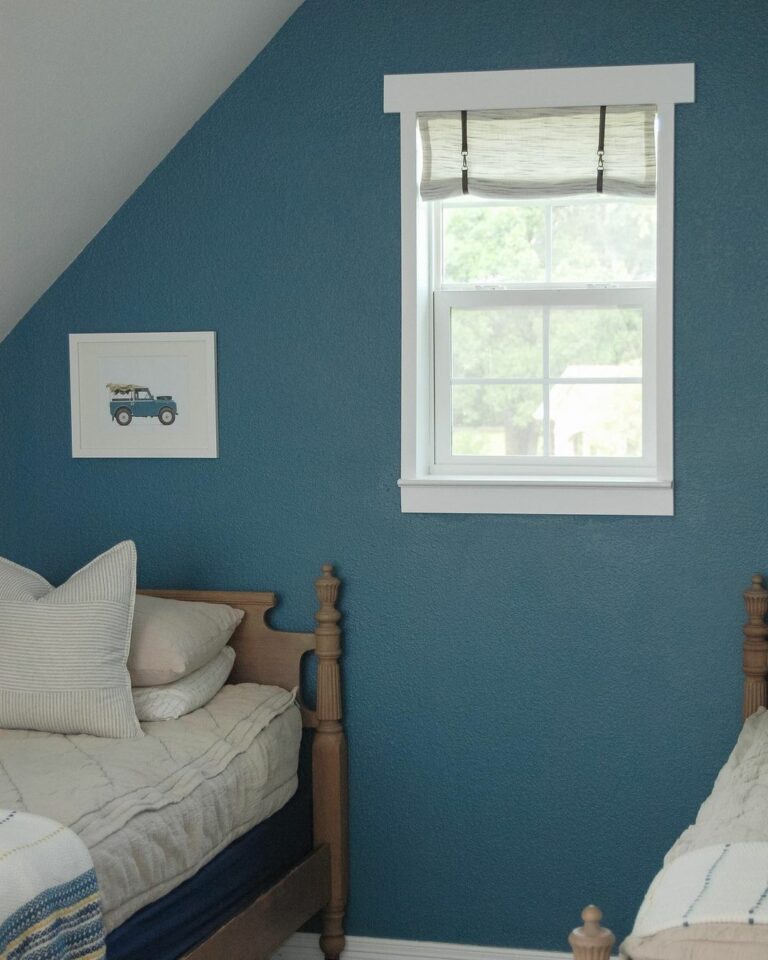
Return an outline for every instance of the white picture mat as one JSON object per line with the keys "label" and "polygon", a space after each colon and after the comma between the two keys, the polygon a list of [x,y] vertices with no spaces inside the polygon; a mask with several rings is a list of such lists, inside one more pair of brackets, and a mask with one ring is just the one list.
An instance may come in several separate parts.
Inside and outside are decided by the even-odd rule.
{"label": "white picture mat", "polygon": [[[215,332],[182,333],[70,334],[70,365],[73,457],[127,458],[132,457],[214,458],[218,455]],[[171,395],[178,406],[178,417],[171,426],[163,426],[156,417],[135,417],[128,426],[121,426],[112,420],[109,403],[112,397],[106,386],[110,382],[132,383],[148,387],[154,395]]]}

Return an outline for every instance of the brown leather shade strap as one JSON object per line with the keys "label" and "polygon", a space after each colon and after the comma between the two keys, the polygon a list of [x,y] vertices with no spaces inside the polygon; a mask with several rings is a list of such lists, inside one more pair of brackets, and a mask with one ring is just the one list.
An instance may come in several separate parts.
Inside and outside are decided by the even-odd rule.
{"label": "brown leather shade strap", "polygon": [[597,171],[596,190],[599,194],[603,192],[604,156],[605,127],[606,113],[606,106],[600,106],[599,133],[597,157]]}
{"label": "brown leather shade strap", "polygon": [[462,142],[461,152],[462,158],[462,192],[464,195],[468,194],[468,148],[467,117],[467,111],[462,109],[461,114]]}

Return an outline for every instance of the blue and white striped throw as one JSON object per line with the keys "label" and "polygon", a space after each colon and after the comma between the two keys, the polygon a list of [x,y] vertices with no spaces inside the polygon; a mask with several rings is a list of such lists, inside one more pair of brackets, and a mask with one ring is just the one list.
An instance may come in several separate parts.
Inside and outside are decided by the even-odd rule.
{"label": "blue and white striped throw", "polygon": [[46,818],[19,811],[0,810],[0,960],[102,960],[105,956],[104,931],[99,890],[90,854],[80,839],[67,827]]}

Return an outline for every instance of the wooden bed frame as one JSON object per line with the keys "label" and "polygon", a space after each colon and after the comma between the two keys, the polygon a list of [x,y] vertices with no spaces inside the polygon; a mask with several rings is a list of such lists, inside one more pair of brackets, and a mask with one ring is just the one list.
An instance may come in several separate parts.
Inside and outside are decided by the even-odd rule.
{"label": "wooden bed frame", "polygon": [[225,603],[246,612],[231,641],[237,656],[229,682],[253,682],[279,686],[289,690],[300,687],[301,660],[305,653],[313,653],[317,659],[316,709],[310,709],[300,701],[304,727],[312,729],[313,852],[265,892],[186,955],[182,960],[268,960],[288,936],[322,910],[320,945],[326,960],[338,960],[345,946],[343,923],[348,887],[348,797],[346,740],[342,724],[340,614],[336,607],[340,583],[327,563],[314,585],[319,603],[314,633],[298,633],[273,630],[266,621],[266,613],[277,604],[275,593],[178,590],[140,590],[147,595],[180,600]]}
{"label": "wooden bed frame", "polygon": [[[744,639],[742,648],[744,677],[742,704],[742,720],[745,720],[760,708],[768,708],[768,624],[765,619],[768,614],[768,591],[765,586],[763,575],[754,574],[751,585],[743,594],[748,619],[743,628]],[[574,930],[569,937],[575,960],[609,960],[615,938],[611,931],[600,926],[601,911],[591,904],[582,912],[583,926]]]}

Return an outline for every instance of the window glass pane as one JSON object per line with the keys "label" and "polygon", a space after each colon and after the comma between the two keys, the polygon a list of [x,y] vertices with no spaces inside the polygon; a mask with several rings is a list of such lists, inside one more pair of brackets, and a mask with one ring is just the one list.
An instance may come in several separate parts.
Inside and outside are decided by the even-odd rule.
{"label": "window glass pane", "polygon": [[445,283],[499,284],[503,283],[544,281],[545,277],[545,212],[543,206],[498,204],[494,206],[443,206],[443,279]]}
{"label": "window glass pane", "polygon": [[451,343],[453,376],[459,378],[527,378],[543,376],[543,351],[542,347],[543,313],[542,308],[525,306],[491,310],[469,309],[451,309]]}
{"label": "window glass pane", "polygon": [[656,237],[656,206],[654,201],[595,201],[591,202],[552,205],[552,281],[557,282],[604,282],[651,281],[655,279]]}
{"label": "window glass pane", "polygon": [[452,453],[456,456],[469,456],[541,455],[543,451],[543,388],[539,385],[475,385],[459,384],[452,387]]}
{"label": "window glass pane", "polygon": [[603,378],[636,377],[642,375],[642,311],[639,307],[621,308],[589,308],[551,308],[550,314],[549,375],[553,377]]}
{"label": "window glass pane", "polygon": [[642,388],[640,384],[618,384],[556,384],[550,388],[551,452],[554,456],[573,457],[638,457],[642,455]]}

